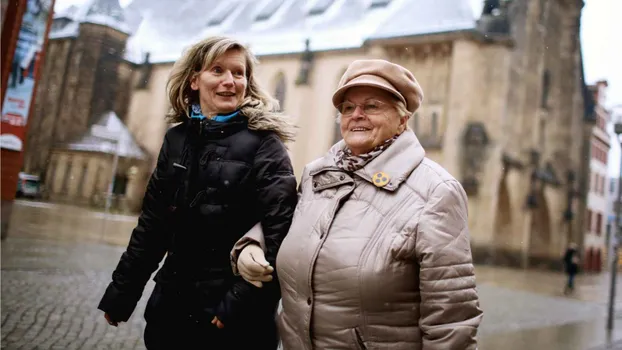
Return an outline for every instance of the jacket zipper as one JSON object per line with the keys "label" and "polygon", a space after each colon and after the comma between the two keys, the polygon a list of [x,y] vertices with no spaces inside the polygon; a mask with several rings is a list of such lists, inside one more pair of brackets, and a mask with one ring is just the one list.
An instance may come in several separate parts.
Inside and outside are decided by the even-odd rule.
{"label": "jacket zipper", "polygon": [[[312,258],[312,263],[310,267],[309,276],[309,290],[312,290],[313,280],[313,271],[315,267],[315,262],[324,243],[328,232],[333,223],[335,214],[338,210],[342,200],[347,196],[352,194],[352,193],[356,187],[356,183],[354,181],[350,182],[345,182],[351,184],[351,189],[346,192],[341,196],[337,200],[335,204],[332,209],[332,213],[330,225],[326,228],[326,233],[322,233],[320,237],[320,243],[316,249]],[[307,334],[309,342],[312,344],[313,341],[309,330]]]}
{"label": "jacket zipper", "polygon": [[354,328],[355,335],[357,343],[360,349],[361,350],[366,350],[367,348],[361,336],[360,332],[358,328]]}

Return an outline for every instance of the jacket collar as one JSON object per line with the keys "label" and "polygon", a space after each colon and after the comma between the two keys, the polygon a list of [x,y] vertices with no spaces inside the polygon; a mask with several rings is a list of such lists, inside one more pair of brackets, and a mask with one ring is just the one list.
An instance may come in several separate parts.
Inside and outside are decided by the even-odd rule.
{"label": "jacket collar", "polygon": [[[401,184],[423,160],[425,156],[425,151],[412,130],[408,129],[400,135],[391,146],[362,168],[354,172],[359,177],[377,186],[394,192]],[[310,164],[309,170],[311,176],[315,176],[326,171],[339,171],[344,172],[342,169],[338,168],[335,162],[335,156],[338,151],[345,149],[345,142],[341,140],[331,148],[325,156]],[[381,183],[373,183],[379,179]]]}

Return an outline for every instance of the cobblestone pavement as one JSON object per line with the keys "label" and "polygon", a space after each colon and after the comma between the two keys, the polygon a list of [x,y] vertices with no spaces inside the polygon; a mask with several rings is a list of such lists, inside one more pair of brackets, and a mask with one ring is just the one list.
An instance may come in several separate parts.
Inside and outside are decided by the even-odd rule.
{"label": "cobblestone pavement", "polygon": [[[1,243],[1,349],[144,349],[142,335],[145,324],[143,318],[144,305],[154,285],[150,281],[138,306],[128,323],[115,328],[107,324],[97,306],[135,222],[135,216],[113,216],[104,233],[101,229],[101,214],[74,207],[32,202],[18,205],[14,211],[9,238]],[[622,319],[616,319],[616,330],[612,336],[614,346],[603,347],[608,338],[604,331],[608,285],[607,275],[582,275],[577,279],[578,289],[574,296],[566,297],[561,294],[564,276],[558,273],[505,269],[496,267],[476,266],[476,273],[481,304],[485,314],[480,330],[480,350],[514,349],[579,350],[622,349],[622,344],[614,342],[622,338]],[[622,277],[617,289],[622,295]]]}
{"label": "cobblestone pavement", "polygon": [[[146,299],[153,286],[153,282],[149,283],[136,311],[127,324],[122,324],[117,328],[108,326],[96,306],[110,278],[110,274],[123,250],[122,247],[97,244],[41,240],[30,238],[9,237],[2,245],[1,327],[2,349],[144,349],[142,338],[144,323],[142,316]],[[519,349],[558,349],[549,347],[540,347],[533,344],[555,344],[566,350],[585,350],[599,344],[598,322],[592,321],[596,319],[604,320],[605,308],[603,304],[566,298],[542,295],[482,283],[478,288],[485,317],[480,330],[480,350],[499,349],[502,342],[502,349],[514,349],[507,346],[508,339]]]}
{"label": "cobblestone pavement", "polygon": [[109,326],[103,318],[103,314],[96,307],[111,277],[111,270],[122,252],[122,248],[101,245],[54,242],[29,239],[10,238],[2,243],[1,327],[2,349],[145,349],[142,339],[142,335],[145,323],[142,317],[146,297],[153,287],[153,281],[148,284],[145,294],[134,314],[127,324],[122,324],[117,328]]}

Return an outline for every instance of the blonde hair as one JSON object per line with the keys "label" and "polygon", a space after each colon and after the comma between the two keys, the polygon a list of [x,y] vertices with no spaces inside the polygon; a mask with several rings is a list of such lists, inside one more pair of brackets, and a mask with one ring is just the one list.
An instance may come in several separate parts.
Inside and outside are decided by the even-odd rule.
{"label": "blonde hair", "polygon": [[186,50],[183,55],[174,65],[166,85],[169,102],[171,107],[166,116],[169,122],[174,123],[182,122],[190,117],[190,105],[199,102],[199,92],[191,89],[191,81],[198,74],[212,65],[215,60],[230,50],[238,50],[245,55],[247,85],[244,98],[238,108],[249,121],[248,126],[250,130],[273,130],[284,142],[293,141],[294,137],[294,127],[289,118],[277,112],[280,103],[261,87],[254,75],[255,68],[258,62],[255,56],[241,43],[234,39],[222,36],[215,36],[203,40],[195,44]]}

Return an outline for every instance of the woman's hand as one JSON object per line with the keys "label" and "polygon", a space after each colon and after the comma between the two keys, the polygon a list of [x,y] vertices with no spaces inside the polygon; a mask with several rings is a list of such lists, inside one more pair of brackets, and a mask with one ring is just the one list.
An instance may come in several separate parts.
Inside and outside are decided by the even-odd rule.
{"label": "woman's hand", "polygon": [[114,321],[113,322],[108,313],[105,313],[104,316],[109,325],[113,325],[112,326],[116,327],[118,326],[118,322]]}
{"label": "woman's hand", "polygon": [[241,252],[238,258],[237,267],[240,274],[245,280],[259,288],[263,287],[263,282],[270,282],[273,278],[271,274],[275,269],[266,261],[263,250],[258,245],[252,244],[248,244]]}
{"label": "woman's hand", "polygon": [[212,324],[217,326],[217,328],[222,329],[224,328],[224,325],[215,315],[213,319],[211,322]]}

